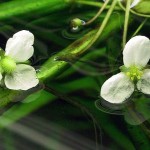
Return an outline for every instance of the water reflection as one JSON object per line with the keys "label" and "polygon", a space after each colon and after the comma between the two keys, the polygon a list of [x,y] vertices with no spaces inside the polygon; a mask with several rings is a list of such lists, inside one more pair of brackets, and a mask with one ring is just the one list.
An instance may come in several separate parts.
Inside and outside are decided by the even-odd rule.
{"label": "water reflection", "polygon": [[133,98],[133,97],[128,100],[124,103],[120,104],[113,104],[106,101],[102,99],[97,100],[95,103],[96,108],[97,108],[102,111],[109,114],[119,115],[123,115],[126,122],[132,125],[139,125],[149,120],[150,116],[150,102],[149,97],[143,96],[140,97],[138,94],[138,98]]}

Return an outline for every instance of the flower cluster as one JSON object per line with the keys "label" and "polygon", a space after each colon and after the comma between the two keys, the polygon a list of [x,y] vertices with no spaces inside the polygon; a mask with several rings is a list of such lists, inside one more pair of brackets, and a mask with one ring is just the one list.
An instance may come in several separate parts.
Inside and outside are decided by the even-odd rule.
{"label": "flower cluster", "polygon": [[3,82],[8,89],[17,90],[27,90],[31,88],[36,86],[39,82],[39,81],[36,76],[36,72],[34,68],[31,66],[24,63],[33,55],[34,51],[33,45],[34,41],[34,36],[31,32],[24,30],[22,30],[13,35],[13,37],[8,39],[7,43],[6,44],[5,52],[2,51],[4,50],[0,50],[0,55],[1,53],[0,60],[0,79],[1,85]]}
{"label": "flower cluster", "polygon": [[121,71],[122,72],[115,75],[110,78],[102,85],[101,92],[100,94],[102,98],[111,103],[121,103],[123,102],[131,96],[135,89],[139,90],[145,94],[150,94],[150,69],[147,69],[146,66],[150,58],[150,41],[147,37],[143,36],[135,36],[127,42],[123,51],[123,58],[124,66],[120,66]]}

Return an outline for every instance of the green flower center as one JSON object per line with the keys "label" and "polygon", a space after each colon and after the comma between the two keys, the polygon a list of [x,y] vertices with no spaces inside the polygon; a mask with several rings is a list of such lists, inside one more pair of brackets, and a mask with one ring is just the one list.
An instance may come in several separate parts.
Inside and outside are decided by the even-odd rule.
{"label": "green flower center", "polygon": [[143,73],[142,69],[136,66],[132,66],[128,68],[127,68],[123,66],[120,68],[122,72],[123,72],[133,81],[135,81],[141,79],[141,78],[143,74]]}
{"label": "green flower center", "polygon": [[5,57],[1,59],[0,63],[2,70],[3,71],[7,73],[12,73],[16,68],[16,62],[11,58],[7,56],[5,56]]}

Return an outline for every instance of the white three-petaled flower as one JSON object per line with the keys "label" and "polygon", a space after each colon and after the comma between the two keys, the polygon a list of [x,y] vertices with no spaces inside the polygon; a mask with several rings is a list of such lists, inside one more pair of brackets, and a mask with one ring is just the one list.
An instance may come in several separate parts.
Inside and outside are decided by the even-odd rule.
{"label": "white three-petaled flower", "polygon": [[134,90],[136,88],[145,94],[150,94],[150,69],[146,69],[146,66],[150,58],[150,41],[147,37],[143,36],[135,36],[127,42],[123,51],[123,58],[124,66],[120,68],[122,72],[115,75],[114,75],[110,78],[102,85],[100,94],[102,98],[111,103],[121,103],[123,102],[130,97]]}
{"label": "white three-petaled flower", "polygon": [[4,82],[6,86],[8,89],[19,90],[27,90],[31,88],[36,86],[39,82],[39,81],[36,76],[36,72],[34,68],[29,65],[23,63],[26,61],[33,55],[34,51],[33,46],[32,46],[34,42],[34,36],[31,32],[24,30],[23,30],[14,34],[12,38],[8,39],[8,40],[6,44],[5,53],[2,57],[1,55],[0,64],[0,79],[1,81],[4,76]]}

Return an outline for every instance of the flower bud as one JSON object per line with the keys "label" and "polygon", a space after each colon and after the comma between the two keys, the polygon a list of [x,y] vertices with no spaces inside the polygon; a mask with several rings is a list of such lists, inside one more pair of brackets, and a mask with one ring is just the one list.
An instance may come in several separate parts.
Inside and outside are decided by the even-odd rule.
{"label": "flower bud", "polygon": [[79,27],[83,25],[85,25],[85,21],[82,20],[78,18],[76,18],[71,21],[71,26],[73,30],[78,30]]}

